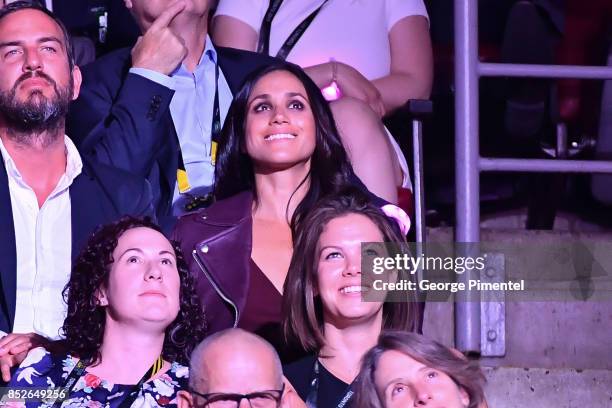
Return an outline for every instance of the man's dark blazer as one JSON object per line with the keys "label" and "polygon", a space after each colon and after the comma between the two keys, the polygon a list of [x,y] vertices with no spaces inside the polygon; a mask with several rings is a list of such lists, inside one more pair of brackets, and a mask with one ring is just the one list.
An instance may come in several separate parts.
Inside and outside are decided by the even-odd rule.
{"label": "man's dark blazer", "polygon": [[[83,69],[83,84],[79,98],[71,106],[67,130],[83,154],[92,154],[100,161],[128,171],[145,178],[150,182],[157,215],[161,223],[171,213],[172,199],[176,181],[176,174],[180,149],[176,132],[171,116],[169,107],[174,91],[141,76],[129,73],[131,62],[130,49],[125,48],[106,55]],[[218,47],[217,50],[219,65],[233,94],[237,92],[248,74],[271,63],[274,58],[240,50]]]}
{"label": "man's dark blazer", "polygon": [[[151,193],[148,183],[141,179],[106,165],[89,163],[83,158],[83,169],[80,175],[76,177],[70,187],[72,242],[66,244],[72,246],[72,259],[75,259],[91,234],[100,225],[115,221],[123,215],[154,216]],[[17,267],[15,233],[7,173],[3,161],[0,156],[0,330],[11,333],[14,322],[16,303],[16,287]]]}

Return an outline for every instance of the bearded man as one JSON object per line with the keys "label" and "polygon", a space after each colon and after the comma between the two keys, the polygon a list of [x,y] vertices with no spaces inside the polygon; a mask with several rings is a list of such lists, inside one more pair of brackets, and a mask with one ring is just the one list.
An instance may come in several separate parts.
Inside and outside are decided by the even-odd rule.
{"label": "bearded man", "polygon": [[35,1],[17,1],[0,9],[0,177],[0,369],[4,380],[9,381],[9,367],[19,362],[30,348],[59,337],[65,314],[62,291],[69,278],[72,260],[76,257],[83,243],[98,225],[110,222],[124,215],[153,215],[150,189],[145,181],[104,165],[82,159],[71,140],[64,134],[65,118],[70,102],[78,96],[81,82],[80,70],[74,63],[66,29],[54,15]]}

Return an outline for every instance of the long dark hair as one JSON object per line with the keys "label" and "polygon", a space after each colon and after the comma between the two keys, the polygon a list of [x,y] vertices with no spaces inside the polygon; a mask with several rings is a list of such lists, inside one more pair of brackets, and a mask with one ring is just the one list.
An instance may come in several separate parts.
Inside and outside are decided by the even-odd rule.
{"label": "long dark hair", "polygon": [[[73,267],[70,280],[62,292],[69,309],[62,328],[68,351],[90,364],[99,361],[99,353],[104,334],[106,314],[105,308],[99,305],[96,294],[99,288],[108,283],[111,266],[114,261],[112,254],[117,246],[120,236],[130,229],[141,227],[149,228],[162,233],[161,229],[148,218],[137,218],[128,216],[114,223],[102,227],[90,238],[87,245],[80,254]],[[200,302],[194,288],[194,280],[188,269],[179,247],[173,242],[180,282],[180,308],[177,318],[166,328],[162,354],[163,358],[170,362],[176,361],[182,364],[188,364],[190,352],[205,337],[205,320]]]}
{"label": "long dark hair", "polygon": [[465,390],[470,400],[468,408],[476,408],[484,399],[483,385],[484,377],[479,367],[475,364],[444,346],[419,334],[399,331],[384,331],[379,337],[377,345],[367,352],[363,359],[360,373],[356,382],[357,386],[354,406],[359,407],[384,408],[384,403],[376,389],[375,382],[375,373],[381,356],[384,352],[392,350],[402,353],[425,365],[448,375],[457,385]]}
{"label": "long dark hair", "polygon": [[287,71],[298,79],[304,87],[313,113],[316,129],[316,145],[312,156],[309,177],[309,190],[295,210],[291,223],[297,223],[319,198],[337,191],[351,183],[351,179],[354,175],[349,159],[340,138],[329,106],[316,85],[301,68],[293,64],[279,61],[263,68],[250,75],[240,90],[235,96],[224,125],[219,145],[215,176],[215,195],[217,199],[227,198],[245,190],[250,190],[255,194],[253,162],[246,152],[245,139],[245,129],[248,100],[256,83],[264,76],[275,71]]}
{"label": "long dark hair", "polygon": [[[311,210],[293,233],[294,241],[294,249],[283,291],[283,332],[287,343],[308,352],[318,351],[324,344],[322,304],[317,294],[318,264],[317,244],[324,229],[331,220],[349,214],[360,214],[370,219],[382,233],[384,242],[404,243],[405,239],[395,222],[391,220],[377,207],[370,203],[368,195],[355,188],[349,188],[319,201]],[[416,330],[418,318],[414,300],[408,298],[402,302],[385,302],[383,306],[383,327],[391,329]]]}

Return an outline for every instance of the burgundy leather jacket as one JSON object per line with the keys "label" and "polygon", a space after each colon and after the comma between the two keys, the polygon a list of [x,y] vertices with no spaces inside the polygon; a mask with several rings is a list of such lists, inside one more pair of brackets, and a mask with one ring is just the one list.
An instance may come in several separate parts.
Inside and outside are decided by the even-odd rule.
{"label": "burgundy leather jacket", "polygon": [[215,203],[209,207],[181,217],[175,227],[172,238],[179,241],[184,256],[195,281],[196,290],[205,309],[209,334],[228,328],[237,326],[246,303],[249,286],[249,272],[252,244],[252,209],[253,197],[249,190]]}
{"label": "burgundy leather jacket", "polygon": [[[209,207],[181,217],[175,227],[172,238],[180,243],[181,249],[196,283],[196,290],[205,309],[209,334],[231,327],[236,327],[244,310],[250,285],[250,263],[252,247],[252,213],[253,195],[251,191],[246,191],[219,201]],[[389,203],[368,192],[374,204],[381,207]],[[357,178],[355,184],[367,191]]]}

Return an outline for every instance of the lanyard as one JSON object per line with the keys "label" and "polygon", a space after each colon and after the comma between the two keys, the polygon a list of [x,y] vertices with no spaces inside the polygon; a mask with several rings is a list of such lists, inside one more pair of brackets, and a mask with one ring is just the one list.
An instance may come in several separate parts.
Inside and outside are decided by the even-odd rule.
{"label": "lanyard", "polygon": [[[310,389],[307,396],[305,403],[306,403],[307,408],[316,408],[319,391],[319,377],[320,375],[319,362],[317,357],[313,368],[312,379],[310,385]],[[354,380],[347,388],[342,397],[339,401],[336,407],[339,408],[344,408],[353,396],[354,392],[352,389],[354,382]]]}
{"label": "lanyard", "polygon": [[[211,129],[211,148],[210,152],[212,165],[214,165],[216,160],[217,148],[220,137],[221,131],[220,106],[219,101],[219,71],[218,54],[215,63],[215,89],[213,105],[213,109]],[[180,194],[181,193],[185,193],[190,190],[192,186],[190,185],[186,169],[183,158],[182,152],[179,151],[177,174],[177,181]]]}
{"label": "lanyard", "polygon": [[[269,55],[269,51],[270,35],[272,22],[280,7],[283,1],[284,0],[271,0],[261,25],[258,43],[257,52],[262,54]],[[324,0],[321,5],[308,16],[296,27],[283,44],[275,57],[285,60],[292,49],[322,8],[327,2],[329,0]]]}
{"label": "lanyard", "polygon": [[[144,382],[151,378],[160,371],[163,365],[163,360],[160,355],[135,386],[132,387],[129,393],[121,403],[118,408],[129,408],[136,399],[141,388]],[[79,360],[68,376],[63,385],[61,394],[65,395],[65,398],[68,398],[77,381],[84,373],[87,366],[82,360]],[[56,399],[51,408],[60,408],[64,400]]]}

